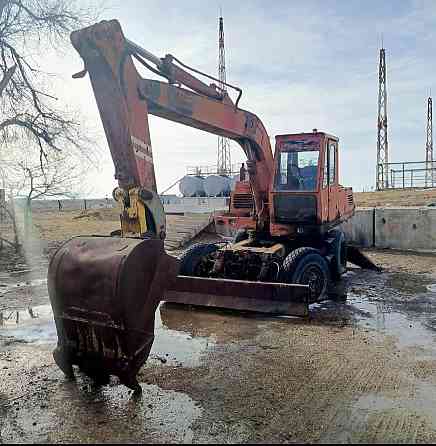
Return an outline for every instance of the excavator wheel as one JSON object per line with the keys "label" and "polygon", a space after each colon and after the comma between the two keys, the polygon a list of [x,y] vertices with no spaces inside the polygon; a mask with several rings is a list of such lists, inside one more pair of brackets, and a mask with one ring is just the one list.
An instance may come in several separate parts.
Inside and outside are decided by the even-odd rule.
{"label": "excavator wheel", "polygon": [[179,274],[187,276],[206,276],[207,271],[202,271],[201,265],[201,261],[203,257],[208,255],[218,250],[218,245],[211,243],[200,243],[196,244],[190,248],[181,256],[180,261],[180,267]]}
{"label": "excavator wheel", "polygon": [[321,255],[319,250],[309,247],[302,247],[294,250],[286,257],[282,265],[282,270],[280,276],[281,281],[285,283],[307,285],[310,287],[310,296],[309,301],[312,303],[321,300],[326,294],[330,279],[330,274],[328,265],[325,259]]}

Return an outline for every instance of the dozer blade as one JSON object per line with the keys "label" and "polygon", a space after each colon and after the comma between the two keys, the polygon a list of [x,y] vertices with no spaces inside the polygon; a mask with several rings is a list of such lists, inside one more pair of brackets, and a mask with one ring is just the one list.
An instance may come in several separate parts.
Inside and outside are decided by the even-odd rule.
{"label": "dozer blade", "polygon": [[177,259],[166,254],[161,240],[153,239],[119,238],[91,236],[73,238],[60,247],[51,260],[48,273],[48,289],[55,320],[58,337],[58,343],[53,355],[56,362],[66,375],[73,377],[73,365],[78,365],[83,372],[98,382],[104,383],[108,381],[110,375],[117,375],[123,384],[139,392],[141,388],[136,379],[136,374],[148,357],[154,338],[154,325],[155,311],[165,289],[176,277],[179,268]]}
{"label": "dozer blade", "polygon": [[310,293],[309,286],[304,285],[236,280],[196,277],[179,275],[174,283],[165,291],[163,300],[167,302],[206,306],[238,310],[242,310],[293,316],[307,316],[309,312],[309,299]]}

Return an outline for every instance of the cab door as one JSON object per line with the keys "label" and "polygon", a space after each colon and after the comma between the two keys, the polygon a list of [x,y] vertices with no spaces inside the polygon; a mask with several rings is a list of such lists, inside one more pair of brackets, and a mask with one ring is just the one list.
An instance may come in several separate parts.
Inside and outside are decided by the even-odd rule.
{"label": "cab door", "polygon": [[338,190],[338,141],[330,138],[327,141],[327,172],[328,194],[328,221],[332,222],[338,219],[339,213]]}
{"label": "cab door", "polygon": [[329,220],[329,183],[329,170],[328,141],[323,139],[322,158],[322,165],[321,163],[322,171],[322,183],[320,186],[320,204],[319,208],[320,210],[321,222],[324,223]]}

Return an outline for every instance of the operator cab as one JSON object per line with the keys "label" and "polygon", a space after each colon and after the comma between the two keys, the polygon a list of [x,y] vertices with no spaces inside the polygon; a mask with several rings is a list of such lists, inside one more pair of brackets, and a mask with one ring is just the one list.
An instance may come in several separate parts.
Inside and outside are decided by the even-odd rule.
{"label": "operator cab", "polygon": [[292,232],[292,226],[300,227],[310,225],[319,228],[325,224],[329,226],[335,225],[350,215],[354,206],[350,189],[345,190],[339,183],[338,174],[338,138],[315,129],[310,133],[289,134],[276,136],[275,157],[275,173],[271,190],[272,216],[272,232],[278,235]]}

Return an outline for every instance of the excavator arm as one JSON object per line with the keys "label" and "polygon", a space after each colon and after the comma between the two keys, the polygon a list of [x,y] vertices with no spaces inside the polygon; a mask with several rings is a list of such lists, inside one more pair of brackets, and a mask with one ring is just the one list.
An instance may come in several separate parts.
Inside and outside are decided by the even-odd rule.
{"label": "excavator arm", "polygon": [[[259,118],[254,114],[239,108],[232,102],[227,93],[216,86],[206,84],[175,63],[177,59],[170,55],[160,59],[125,38],[117,20],[103,22],[73,33],[70,39],[84,61],[85,68],[79,75],[89,74],[103,125],[115,167],[115,177],[120,185],[113,195],[122,206],[121,222],[123,235],[141,235],[150,231],[163,238],[165,234],[165,221],[162,207],[157,196],[152,147],[147,114],[154,115],[214,134],[230,138],[240,144],[248,159],[247,166],[255,203],[257,225],[259,229],[266,229],[269,221],[268,200],[268,191],[273,173],[273,158],[268,134]],[[167,82],[141,78],[133,62],[133,57],[152,72],[167,79]]]}

